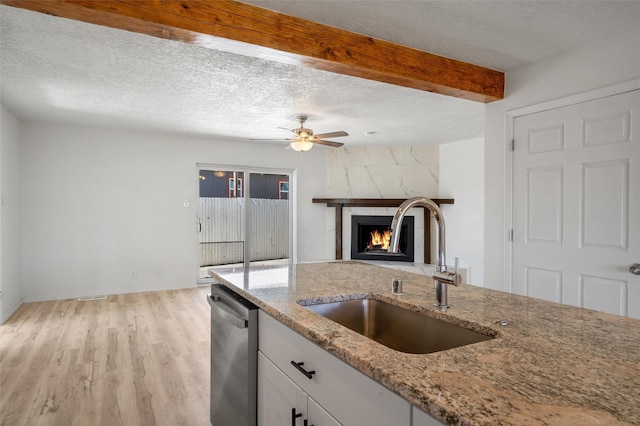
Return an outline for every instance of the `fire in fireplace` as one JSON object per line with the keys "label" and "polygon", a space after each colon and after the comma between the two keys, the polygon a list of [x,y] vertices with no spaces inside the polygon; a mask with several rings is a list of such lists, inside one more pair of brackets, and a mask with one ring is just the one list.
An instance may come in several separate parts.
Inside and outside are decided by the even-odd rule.
{"label": "fire in fireplace", "polygon": [[386,252],[389,246],[390,234],[390,227],[393,217],[387,216],[352,215],[351,259],[372,260],[388,260],[410,262],[414,262],[414,217],[410,216],[406,216],[401,227],[400,242],[400,253],[395,254]]}

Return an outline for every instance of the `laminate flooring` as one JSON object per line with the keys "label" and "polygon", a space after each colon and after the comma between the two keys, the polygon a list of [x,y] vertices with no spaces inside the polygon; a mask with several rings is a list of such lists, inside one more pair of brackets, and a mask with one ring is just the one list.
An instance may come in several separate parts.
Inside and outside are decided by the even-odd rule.
{"label": "laminate flooring", "polygon": [[105,299],[88,301],[66,300],[23,304],[0,328],[0,424],[8,426],[37,425],[93,426],[98,425],[168,425],[209,426],[210,308],[206,300],[209,287],[109,296]]}

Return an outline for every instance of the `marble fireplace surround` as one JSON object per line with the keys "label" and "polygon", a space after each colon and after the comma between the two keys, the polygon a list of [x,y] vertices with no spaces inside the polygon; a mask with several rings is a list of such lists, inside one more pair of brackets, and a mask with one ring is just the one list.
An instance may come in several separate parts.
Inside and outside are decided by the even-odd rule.
{"label": "marble fireplace surround", "polygon": [[[356,207],[394,207],[398,207],[407,199],[389,198],[313,198],[311,202],[316,203],[327,204],[327,207],[331,207],[335,208],[335,260],[343,260],[343,217],[345,208]],[[424,226],[424,263],[427,264],[431,263],[431,226]],[[450,198],[446,199],[434,198],[432,199],[437,205],[448,204],[454,204],[454,199]],[[431,213],[427,208],[423,208],[424,222],[426,224],[430,223]],[[417,230],[416,228],[416,240],[418,239]]]}

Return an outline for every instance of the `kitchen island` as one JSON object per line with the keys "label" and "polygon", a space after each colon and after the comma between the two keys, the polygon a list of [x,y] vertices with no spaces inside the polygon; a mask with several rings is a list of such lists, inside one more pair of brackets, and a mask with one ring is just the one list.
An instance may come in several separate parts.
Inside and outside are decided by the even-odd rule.
{"label": "kitchen island", "polygon": [[[443,313],[433,307],[435,297],[433,280],[425,276],[357,262],[338,262],[244,268],[215,269],[210,272],[219,282],[229,285],[268,314],[322,348],[446,424],[483,425],[534,425],[538,424],[585,425],[640,424],[640,321],[467,285],[449,288],[450,309]],[[482,332],[496,334],[495,339],[430,354],[412,354],[395,351],[310,311],[300,304],[322,303],[362,297],[376,298]],[[403,279],[403,296],[391,295],[390,284],[393,278]]]}

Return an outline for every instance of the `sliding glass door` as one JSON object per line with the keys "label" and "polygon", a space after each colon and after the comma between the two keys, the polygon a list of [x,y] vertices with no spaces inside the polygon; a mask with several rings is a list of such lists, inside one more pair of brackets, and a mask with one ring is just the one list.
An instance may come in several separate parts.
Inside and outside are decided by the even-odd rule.
{"label": "sliding glass door", "polygon": [[251,173],[250,178],[248,227],[249,235],[249,260],[252,264],[261,263],[288,263],[289,259],[289,179],[288,175],[264,173]]}
{"label": "sliding glass door", "polygon": [[198,175],[199,187],[198,241],[199,247],[199,282],[204,283],[209,281],[208,269],[214,268],[268,264],[291,263],[292,241],[292,206],[290,198],[293,182],[293,172],[288,170],[269,170],[233,167],[200,166]]}

